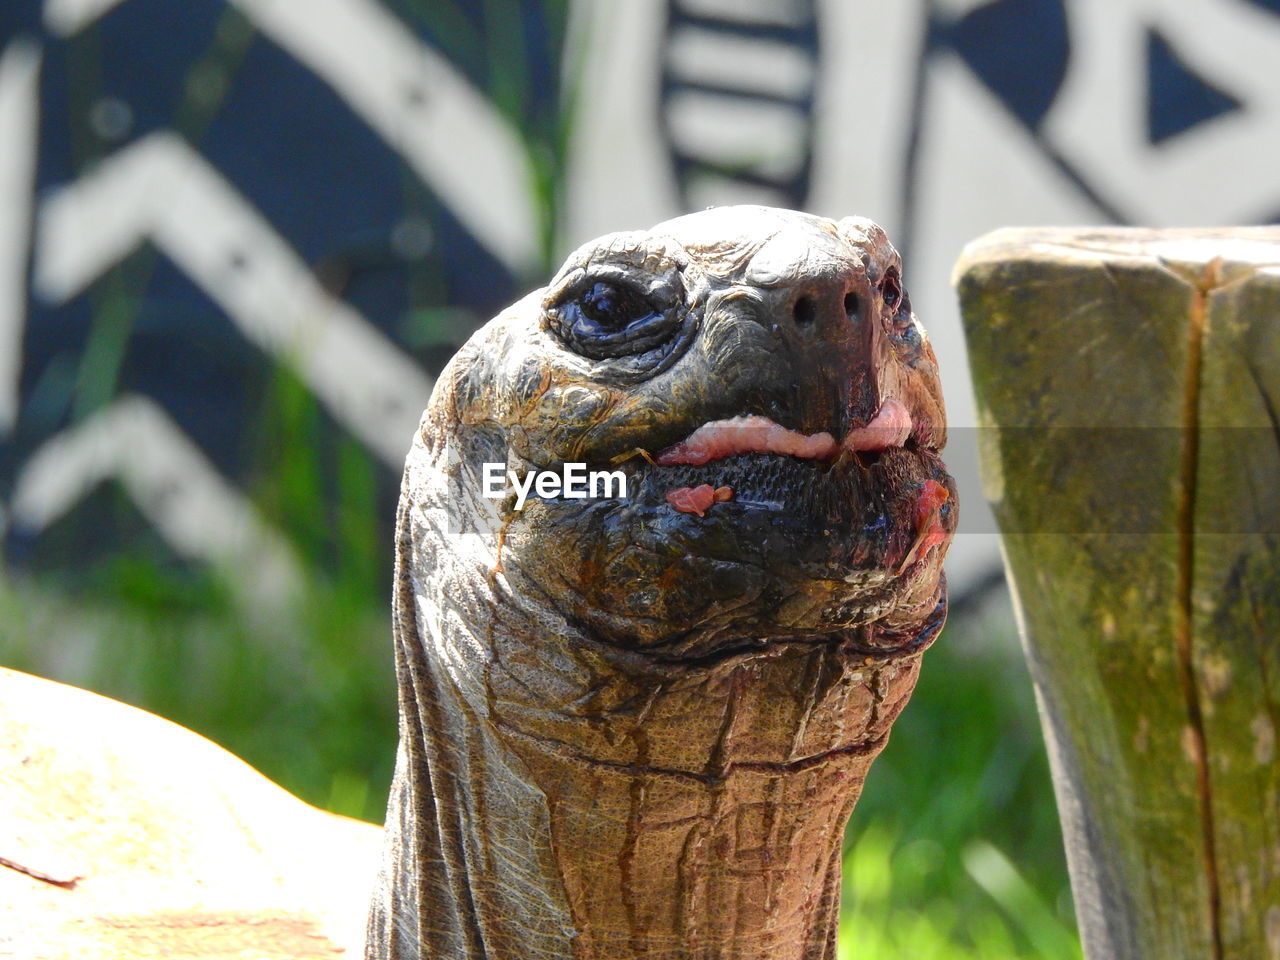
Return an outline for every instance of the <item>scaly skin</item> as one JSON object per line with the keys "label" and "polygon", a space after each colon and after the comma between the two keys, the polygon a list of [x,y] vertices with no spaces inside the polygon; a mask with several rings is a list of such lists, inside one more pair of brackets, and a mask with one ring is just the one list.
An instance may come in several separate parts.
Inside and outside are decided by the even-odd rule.
{"label": "scaly skin", "polygon": [[[402,741],[388,815],[386,858],[370,920],[369,957],[452,960],[670,958],[798,960],[834,956],[842,833],[866,774],[915,684],[920,656],[946,617],[942,558],[955,526],[954,485],[937,456],[946,434],[936,361],[898,283],[899,259],[880,228],[862,218],[834,221],[768,208],[742,207],[695,213],[644,232],[610,235],[575,252],[550,285],[515,304],[476,334],[443,372],[409,456],[399,512],[395,631]],[[628,499],[532,499],[523,507],[482,497],[481,463],[508,462],[519,471],[574,461],[601,468],[626,452],[668,448],[708,421],[755,413],[801,433],[843,436],[892,397],[909,409],[915,431],[905,446],[820,464],[774,454],[742,455],[697,466],[655,466],[638,455],[622,464],[631,481]],[[702,517],[672,509],[665,492],[704,483],[733,487],[733,500],[713,504]],[[583,307],[604,282],[619,308]]]}

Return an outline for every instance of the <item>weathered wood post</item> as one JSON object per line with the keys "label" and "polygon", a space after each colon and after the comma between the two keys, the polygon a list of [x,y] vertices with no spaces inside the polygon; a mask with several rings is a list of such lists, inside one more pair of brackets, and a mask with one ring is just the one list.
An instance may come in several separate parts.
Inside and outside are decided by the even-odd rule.
{"label": "weathered wood post", "polygon": [[996,511],[1053,767],[1082,936],[1090,960],[1259,960],[1280,958],[1280,533],[1280,228],[1189,231],[1012,229],[982,237],[965,251],[956,274],[978,400],[985,487]]}

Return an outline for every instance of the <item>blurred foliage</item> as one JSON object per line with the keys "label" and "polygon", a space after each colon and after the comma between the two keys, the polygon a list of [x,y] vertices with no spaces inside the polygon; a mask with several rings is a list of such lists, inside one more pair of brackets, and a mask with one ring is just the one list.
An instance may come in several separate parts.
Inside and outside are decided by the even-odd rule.
{"label": "blurred foliage", "polygon": [[[262,400],[249,494],[263,517],[289,540],[305,573],[302,591],[290,607],[268,611],[249,609],[234,589],[240,575],[182,561],[140,523],[126,493],[111,487],[93,499],[100,522],[126,533],[118,549],[35,580],[23,572],[0,576],[0,663],[84,686],[160,714],[214,739],[308,801],[352,816],[381,821],[394,758],[396,701],[390,642],[389,575],[392,550],[378,492],[381,467],[354,441],[333,430],[310,393],[290,372],[280,369]],[[49,531],[53,539],[71,538],[81,527],[68,520]],[[76,555],[69,542],[64,556]]]}

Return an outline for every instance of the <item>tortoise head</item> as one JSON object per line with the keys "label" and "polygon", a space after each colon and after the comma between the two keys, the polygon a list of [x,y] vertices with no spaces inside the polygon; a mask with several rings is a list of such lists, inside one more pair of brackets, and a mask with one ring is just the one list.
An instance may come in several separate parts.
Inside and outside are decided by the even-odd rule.
{"label": "tortoise head", "polygon": [[[518,303],[478,332],[448,367],[433,405],[437,436],[449,438],[447,500],[454,529],[480,532],[502,547],[494,562],[529,579],[566,615],[608,641],[674,658],[701,657],[781,638],[843,637],[850,644],[877,648],[921,641],[921,618],[940,621],[940,563],[955,525],[954,486],[937,455],[946,435],[936,358],[911,308],[898,255],[879,226],[863,218],[830,219],[762,207],[728,207],[682,217],[645,231],[610,234],[575,251],[548,286]],[[500,500],[488,500],[507,470],[529,493],[510,485]],[[528,477],[542,473],[561,478],[538,487]]]}

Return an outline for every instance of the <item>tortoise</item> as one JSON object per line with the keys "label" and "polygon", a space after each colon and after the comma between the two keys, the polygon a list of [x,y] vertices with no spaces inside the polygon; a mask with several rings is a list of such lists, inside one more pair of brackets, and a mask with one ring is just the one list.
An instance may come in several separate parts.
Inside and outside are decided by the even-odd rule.
{"label": "tortoise", "polygon": [[[610,234],[576,250],[550,283],[501,312],[466,343],[441,374],[408,457],[398,512],[393,603],[401,737],[384,831],[307,808],[195,734],[83,692],[12,674],[0,676],[4,769],[19,776],[0,793],[0,845],[0,898],[28,936],[22,956],[339,956],[379,958],[833,958],[843,829],[871,764],[912,691],[923,652],[941,631],[947,607],[942,561],[957,521],[954,484],[940,458],[946,427],[935,357],[903,287],[899,255],[873,221],[746,206],[707,209],[640,231]],[[610,479],[576,496],[568,477]]]}

